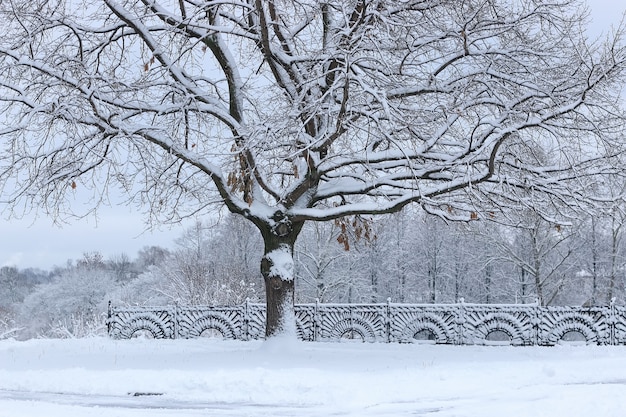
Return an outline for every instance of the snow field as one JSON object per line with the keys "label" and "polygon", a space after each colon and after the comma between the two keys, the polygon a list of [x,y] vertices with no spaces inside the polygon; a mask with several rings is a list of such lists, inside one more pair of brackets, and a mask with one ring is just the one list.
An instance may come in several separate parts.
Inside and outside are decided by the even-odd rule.
{"label": "snow field", "polygon": [[[104,338],[66,340],[0,341],[0,417],[43,416],[50,417],[100,416],[115,417],[178,416],[399,416],[466,417],[515,416],[620,417],[626,415],[626,351],[625,347],[571,346],[540,347],[411,345],[397,344],[291,342],[284,345],[260,342],[220,341],[208,339],[178,340],[112,340]],[[163,395],[142,395],[135,398],[134,393]]]}

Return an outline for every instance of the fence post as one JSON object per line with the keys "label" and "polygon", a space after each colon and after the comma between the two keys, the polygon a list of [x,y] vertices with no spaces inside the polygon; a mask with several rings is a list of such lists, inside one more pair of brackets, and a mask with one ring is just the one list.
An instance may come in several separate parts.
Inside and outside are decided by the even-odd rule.
{"label": "fence post", "polygon": [[112,303],[110,299],[108,302],[107,319],[106,324],[107,330],[107,334],[110,338],[111,328],[111,323],[112,313],[111,308],[112,310]]}
{"label": "fence post", "polygon": [[[350,332],[351,332],[349,337],[354,337],[354,305],[352,304],[348,304],[349,318]],[[362,337],[365,339],[365,336]],[[341,340],[341,335],[340,338]]]}
{"label": "fence post", "polygon": [[615,302],[617,298],[613,297],[610,302],[609,319],[608,317],[609,327],[609,333],[610,339],[609,341],[610,345],[616,345],[616,331],[617,317],[615,309]]}
{"label": "fence post", "polygon": [[387,343],[391,343],[391,323],[392,319],[391,312],[391,298],[389,297],[387,298],[386,311],[386,339]]}
{"label": "fence post", "polygon": [[313,316],[313,341],[317,341],[318,340],[318,336],[319,328],[321,324],[321,320],[319,316],[319,299],[316,298]]}
{"label": "fence post", "polygon": [[541,324],[544,319],[543,314],[543,310],[539,303],[539,299],[536,299],[534,309],[535,313],[535,317],[533,323],[534,339],[534,345],[536,346],[541,344],[542,342],[540,335],[541,328]]}
{"label": "fence post", "polygon": [[242,334],[243,340],[248,341],[249,339],[249,297],[247,297],[244,303],[243,310],[243,330]]}
{"label": "fence post", "polygon": [[464,298],[460,297],[458,301],[457,306],[458,315],[456,320],[457,324],[457,330],[458,338],[455,344],[462,345],[466,344],[464,339],[465,335],[465,319],[464,302]]}
{"label": "fence post", "polygon": [[174,306],[174,315],[173,319],[174,323],[174,327],[173,338],[176,339],[178,338],[179,328],[178,308],[178,302],[176,302]]}

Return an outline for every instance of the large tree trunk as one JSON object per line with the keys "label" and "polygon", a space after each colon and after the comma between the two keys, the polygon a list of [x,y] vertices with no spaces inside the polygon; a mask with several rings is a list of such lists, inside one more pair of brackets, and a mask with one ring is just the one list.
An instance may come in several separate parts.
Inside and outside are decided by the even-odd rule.
{"label": "large tree trunk", "polygon": [[264,242],[264,254],[261,261],[261,272],[264,278],[266,293],[266,338],[282,335],[295,338],[296,334],[295,313],[294,309],[295,285],[294,262],[293,255],[295,242],[303,224],[294,225],[287,221],[285,221],[278,225],[260,227]]}

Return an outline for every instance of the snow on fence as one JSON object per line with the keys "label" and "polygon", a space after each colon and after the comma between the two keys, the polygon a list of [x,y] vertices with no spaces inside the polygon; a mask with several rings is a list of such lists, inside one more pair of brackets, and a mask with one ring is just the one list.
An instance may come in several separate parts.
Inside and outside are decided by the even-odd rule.
{"label": "snow on fence", "polygon": [[[461,303],[455,304],[316,304],[295,305],[298,337],[306,341],[335,341],[343,339],[355,339],[371,342],[414,342],[448,344],[506,344],[523,346],[532,345],[554,345],[560,342],[575,342],[603,345],[626,345],[626,308],[614,305],[599,307],[543,307],[536,305],[486,305]],[[131,338],[141,334],[156,338],[191,338],[203,336],[216,336],[228,339],[248,340],[264,338],[265,325],[265,304],[245,303],[238,306],[179,306],[122,308],[109,305],[107,326],[110,337],[118,339]]]}

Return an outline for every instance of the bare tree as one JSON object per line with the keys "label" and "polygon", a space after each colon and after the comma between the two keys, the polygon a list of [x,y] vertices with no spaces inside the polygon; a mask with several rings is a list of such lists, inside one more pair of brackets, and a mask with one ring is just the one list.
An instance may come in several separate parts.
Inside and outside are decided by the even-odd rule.
{"label": "bare tree", "polygon": [[134,262],[137,264],[137,268],[141,270],[145,270],[151,267],[158,266],[167,259],[169,255],[169,251],[167,249],[156,246],[148,246],[143,248],[138,252],[136,261]]}
{"label": "bare tree", "polygon": [[304,229],[295,251],[297,266],[296,270],[297,276],[304,285],[299,286],[309,290],[298,298],[307,301],[332,302],[338,293],[337,289],[344,285],[346,277],[345,271],[338,269],[338,265],[343,266],[342,260],[351,254],[338,244],[337,240],[341,232],[337,224],[330,223],[313,223]]}
{"label": "bare tree", "polygon": [[[579,271],[578,275],[590,286],[585,304],[593,306],[610,304],[612,300],[622,294],[622,280],[624,265],[624,249],[622,241],[625,216],[623,204],[614,204],[603,213],[596,214],[580,225],[579,238],[580,242],[576,260]],[[580,295],[581,285],[574,290]]]}
{"label": "bare tree", "polygon": [[214,297],[215,267],[210,257],[208,249],[209,234],[208,227],[198,220],[194,225],[187,229],[181,237],[177,239],[177,250],[173,251],[171,256],[159,269],[165,280],[165,293],[174,301],[192,305],[212,304]]}
{"label": "bare tree", "polygon": [[53,281],[38,285],[24,300],[20,307],[16,320],[25,329],[19,336],[28,338],[39,336],[56,336],[69,333],[79,337],[88,335],[82,331],[90,332],[103,329],[103,317],[106,313],[107,300],[104,296],[116,288],[114,273],[108,270],[99,253],[85,253],[83,259],[79,260],[76,266],[65,268]]}
{"label": "bare tree", "polygon": [[[611,210],[610,219],[611,224],[610,231],[610,240],[611,242],[610,257],[609,287],[607,291],[607,303],[611,303],[614,299],[618,291],[621,290],[623,299],[624,283],[625,257],[623,243],[623,227],[625,219],[624,207],[615,208]],[[623,279],[618,280],[618,276]]]}
{"label": "bare tree", "polygon": [[117,282],[122,282],[131,280],[137,276],[140,272],[134,267],[133,263],[129,257],[126,253],[121,253],[111,256],[106,262],[107,266],[114,274],[115,278]]}
{"label": "bare tree", "polygon": [[[521,299],[522,303],[527,302],[529,297],[533,297],[540,305],[550,305],[559,295],[570,277],[574,274],[573,259],[575,252],[576,229],[570,226],[566,227],[558,224],[553,224],[544,220],[537,213],[530,211],[520,213],[518,224],[503,231],[506,236],[491,235],[494,251],[487,265],[506,263],[512,264],[520,273],[515,299]],[[530,293],[529,288],[533,288],[534,292]]]}
{"label": "bare tree", "polygon": [[230,234],[238,225],[231,218],[223,228],[216,228],[198,221],[184,232],[182,236],[176,240],[177,245],[168,258],[156,269],[164,279],[160,291],[169,299],[176,302],[193,305],[224,305],[241,304],[248,298],[254,301],[258,301],[256,295],[253,282],[249,282],[249,271],[245,269],[247,257],[239,248],[232,246],[243,245],[246,237],[238,235],[238,242],[225,242],[220,236],[228,225]]}
{"label": "bare tree", "polygon": [[248,298],[255,303],[264,298],[264,291],[256,292],[263,289],[263,280],[258,271],[258,261],[262,255],[262,242],[260,234],[253,224],[247,221],[241,216],[228,215],[217,225],[215,233],[209,243],[208,249],[211,253],[216,269],[216,277],[230,288],[238,287],[247,289],[232,297],[230,302],[242,303]]}
{"label": "bare tree", "polygon": [[[197,2],[190,0],[15,0],[1,3],[0,68],[1,127],[0,184],[3,199],[17,215],[33,206],[58,218],[73,212],[72,196],[91,197],[91,208],[107,202],[110,193],[125,192],[129,202],[145,208],[153,220],[175,222],[219,204],[255,223],[265,240],[261,268],[266,286],[268,336],[294,331],[293,304],[294,295],[293,246],[305,222],[396,212],[412,202],[422,205],[427,211],[461,221],[481,217],[480,208],[488,205],[529,206],[542,199],[577,205],[590,201],[585,193],[599,174],[614,170],[610,159],[620,153],[622,117],[615,86],[623,77],[625,53],[620,34],[603,44],[585,40],[581,3],[575,0],[538,1],[534,0],[399,1],[369,0],[237,0]],[[531,150],[522,156],[515,151],[521,145]],[[533,151],[540,149],[549,157],[538,158]]]}
{"label": "bare tree", "polygon": [[[606,303],[611,303],[620,289],[623,295],[625,257],[624,253],[623,236],[624,231],[623,227],[626,220],[626,214],[623,200],[611,205],[603,216],[610,225],[607,229],[610,243],[608,267],[608,276],[609,280],[608,287],[606,291]],[[605,192],[612,197],[620,198],[626,190],[626,184],[622,181],[610,181],[605,187]],[[621,281],[618,277],[622,277]]]}

